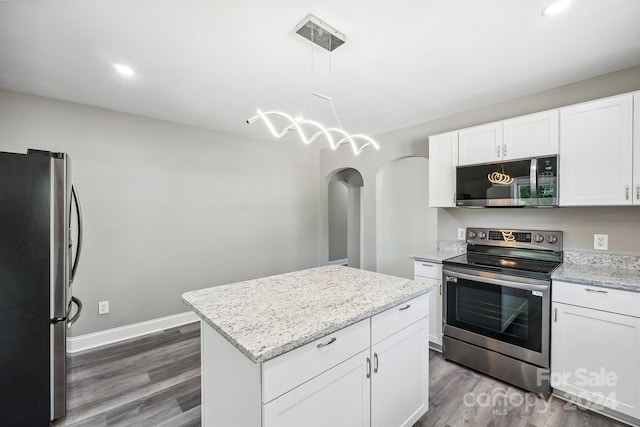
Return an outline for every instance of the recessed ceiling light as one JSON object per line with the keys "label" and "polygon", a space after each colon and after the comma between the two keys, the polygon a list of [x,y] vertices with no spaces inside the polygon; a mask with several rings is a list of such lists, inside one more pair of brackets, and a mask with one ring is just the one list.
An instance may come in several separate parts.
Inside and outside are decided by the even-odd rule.
{"label": "recessed ceiling light", "polygon": [[571,0],[558,0],[545,7],[542,11],[542,16],[550,16],[558,14],[562,12],[568,8],[571,3]]}
{"label": "recessed ceiling light", "polygon": [[119,73],[125,76],[131,76],[135,75],[135,71],[130,67],[126,65],[122,64],[113,64],[113,66],[116,70]]}

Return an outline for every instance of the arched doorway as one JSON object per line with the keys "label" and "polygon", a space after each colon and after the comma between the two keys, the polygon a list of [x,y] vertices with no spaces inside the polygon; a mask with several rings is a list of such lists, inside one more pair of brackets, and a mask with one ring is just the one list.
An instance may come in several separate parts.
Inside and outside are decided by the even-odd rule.
{"label": "arched doorway", "polygon": [[335,172],[330,178],[328,184],[328,236],[329,264],[347,265],[355,268],[360,268],[362,255],[362,197],[363,179],[361,174],[356,169],[348,168]]}

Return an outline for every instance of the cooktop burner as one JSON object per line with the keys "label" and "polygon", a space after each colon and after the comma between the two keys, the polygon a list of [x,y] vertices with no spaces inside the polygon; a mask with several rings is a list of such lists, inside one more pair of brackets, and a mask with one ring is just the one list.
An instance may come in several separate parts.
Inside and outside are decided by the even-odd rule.
{"label": "cooktop burner", "polygon": [[518,230],[467,228],[467,253],[450,259],[444,260],[442,264],[455,265],[471,269],[487,271],[518,276],[549,279],[551,274],[562,262],[563,255],[562,248],[562,231]]}

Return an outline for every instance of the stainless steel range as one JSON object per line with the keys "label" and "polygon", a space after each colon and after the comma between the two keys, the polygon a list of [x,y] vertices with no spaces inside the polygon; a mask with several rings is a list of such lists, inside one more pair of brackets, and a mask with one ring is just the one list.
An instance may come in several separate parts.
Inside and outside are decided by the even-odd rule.
{"label": "stainless steel range", "polygon": [[562,231],[515,230],[467,228],[467,254],[443,261],[444,304],[443,311],[443,354],[445,358],[492,376],[519,387],[545,396],[549,396],[551,273],[562,263]]}

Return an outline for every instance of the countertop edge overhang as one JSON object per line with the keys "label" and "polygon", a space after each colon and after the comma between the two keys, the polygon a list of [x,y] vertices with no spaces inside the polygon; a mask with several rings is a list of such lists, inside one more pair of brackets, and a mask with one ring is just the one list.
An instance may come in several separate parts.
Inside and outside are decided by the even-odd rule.
{"label": "countertop edge overhang", "polygon": [[409,279],[342,266],[324,266],[192,291],[183,294],[182,299],[196,314],[253,362],[258,363],[266,361],[421,295],[431,291],[430,285]]}
{"label": "countertop edge overhang", "polygon": [[636,292],[640,292],[640,270],[622,268],[618,266],[602,266],[564,263],[553,272],[551,276],[552,280],[573,283],[588,286],[592,286]]}

